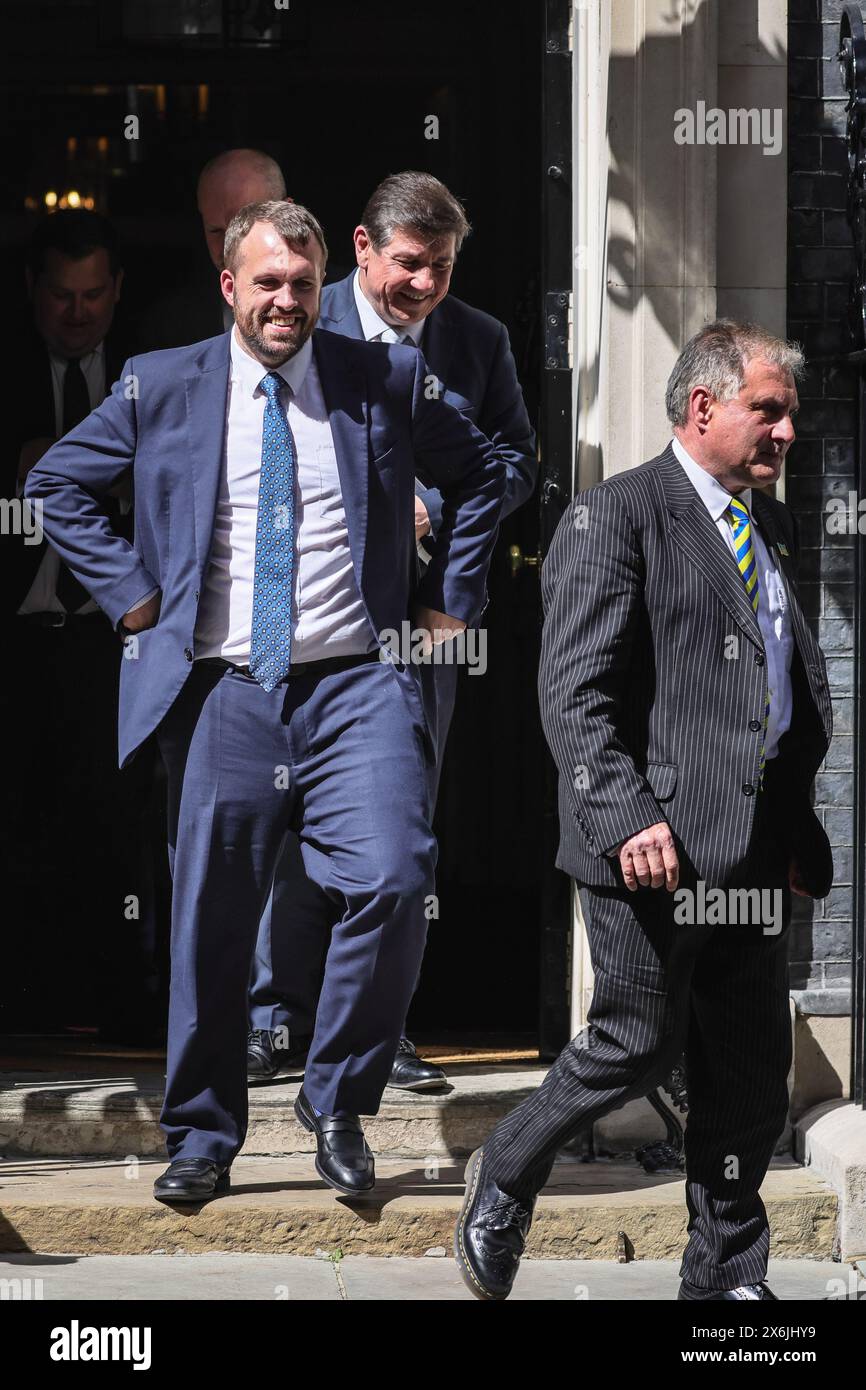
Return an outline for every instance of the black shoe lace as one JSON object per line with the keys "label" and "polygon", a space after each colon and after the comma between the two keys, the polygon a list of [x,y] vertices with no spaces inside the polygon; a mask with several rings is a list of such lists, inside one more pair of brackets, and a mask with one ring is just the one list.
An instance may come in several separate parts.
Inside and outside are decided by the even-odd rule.
{"label": "black shoe lace", "polygon": [[401,1037],[398,1044],[398,1052],[410,1055],[416,1055],[416,1048],[408,1038]]}
{"label": "black shoe lace", "polygon": [[250,1029],[248,1036],[248,1044],[260,1045],[262,1036],[264,1030],[258,1029]]}
{"label": "black shoe lace", "polygon": [[520,1226],[532,1215],[532,1207],[516,1199],[499,1200],[491,1206],[485,1216],[485,1224],[497,1226],[506,1225]]}

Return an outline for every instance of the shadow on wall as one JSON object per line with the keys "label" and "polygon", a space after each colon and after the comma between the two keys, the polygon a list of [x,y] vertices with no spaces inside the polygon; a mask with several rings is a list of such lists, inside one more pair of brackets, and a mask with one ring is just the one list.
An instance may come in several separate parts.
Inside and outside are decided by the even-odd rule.
{"label": "shadow on wall", "polygon": [[[608,62],[605,125],[609,152],[604,227],[607,255],[605,297],[622,312],[635,314],[647,305],[669,342],[671,367],[685,338],[688,321],[681,285],[701,289],[707,282],[707,255],[702,239],[683,234],[679,216],[671,217],[671,203],[687,177],[688,161],[704,160],[719,134],[726,134],[726,126],[712,123],[711,112],[717,106],[715,89],[685,91],[690,67],[707,44],[707,31],[721,11],[717,0],[671,0],[659,19],[671,32],[646,37],[635,54],[612,53]],[[759,35],[759,0],[726,0],[725,21],[728,34],[735,34],[738,48],[747,50],[754,65],[778,66],[787,60],[783,45],[768,46]],[[585,410],[597,401],[600,364],[598,353],[581,370],[578,398]],[[604,462],[600,446],[580,441],[582,476],[602,475]],[[776,158],[784,158],[784,126],[779,117],[770,130],[765,119],[761,141],[781,148]],[[637,166],[635,156],[640,145],[653,151],[667,151],[665,167],[650,157],[643,168]],[[737,157],[737,147],[717,144],[718,162]],[[677,131],[710,148],[697,149],[675,139]],[[694,207],[684,225],[701,226],[701,208]],[[690,107],[694,118],[692,132],[677,113]],[[707,216],[714,214],[714,201],[707,201]]]}

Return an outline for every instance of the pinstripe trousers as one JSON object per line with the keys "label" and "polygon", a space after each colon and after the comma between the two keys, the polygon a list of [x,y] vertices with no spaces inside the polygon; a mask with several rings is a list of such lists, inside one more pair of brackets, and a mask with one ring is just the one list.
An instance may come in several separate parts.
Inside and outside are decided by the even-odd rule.
{"label": "pinstripe trousers", "polygon": [[[787,876],[789,853],[782,798],[774,790],[778,769],[776,759],[768,762],[763,789],[759,789],[748,855],[723,886],[781,891],[781,929],[767,933],[761,923],[681,925],[674,920],[675,896],[664,889],[580,888],[595,980],[587,1027],[565,1047],[538,1090],[499,1123],[483,1146],[491,1177],[503,1191],[525,1200],[535,1196],[547,1182],[557,1150],[583,1128],[661,1083],[685,1052],[689,1107],[685,1139],[688,1239],[679,1275],[704,1289],[728,1289],[766,1277],[770,1227],[759,1191],[788,1113],[787,1077],[792,1056],[788,976],[790,897]],[[695,887],[688,874],[681,871],[680,886]]]}

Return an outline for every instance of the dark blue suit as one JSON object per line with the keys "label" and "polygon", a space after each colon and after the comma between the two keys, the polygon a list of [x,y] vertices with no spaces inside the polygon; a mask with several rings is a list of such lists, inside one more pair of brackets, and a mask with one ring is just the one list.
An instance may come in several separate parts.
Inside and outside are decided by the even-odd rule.
{"label": "dark blue suit", "polygon": [[[45,534],[115,623],[154,587],[163,592],[159,623],[127,646],[120,676],[120,759],[124,764],[154,729],[167,765],[173,890],[172,977],[165,1104],[161,1116],[171,1158],[196,1155],[228,1164],[245,1140],[247,1117],[245,1050],[248,982],[255,935],[287,828],[298,834],[306,867],[340,918],[333,932],[306,1082],[311,1103],[325,1113],[376,1113],[423,953],[425,896],[431,891],[435,853],[423,785],[434,751],[416,669],[387,660],[317,677],[297,670],[271,693],[240,671],[193,663],[197,611],[209,560],[223,460],[229,367],[229,334],[195,345],[130,360],[106,402],[48,452],[29,475],[25,495],[42,501]],[[355,574],[374,644],[408,616],[414,537],[414,475],[440,488],[446,503],[430,566],[417,587],[418,601],[474,625],[485,603],[485,580],[501,505],[503,477],[490,442],[448,405],[424,395],[424,358],[403,349],[363,346],[317,330],[313,349],[333,434]],[[132,465],[135,493],[135,544],[112,533],[105,511],[105,491]]]}
{"label": "dark blue suit", "polygon": [[[505,471],[504,517],[526,501],[534,489],[537,472],[535,437],[526,411],[505,324],[449,294],[424,321],[423,355],[431,374],[442,384],[442,397],[491,439]],[[313,885],[302,881],[303,870],[297,846],[289,836],[280,859],[273,891],[262,918],[251,981],[250,1014],[252,1027],[273,1030],[286,1026],[291,1034],[311,1033],[325,947],[328,904],[319,900]],[[428,723],[436,732],[437,755],[430,776],[431,815],[435,803],[444,750],[456,696],[457,666],[444,664],[421,669]],[[322,291],[320,326],[332,332],[363,341],[364,334],[355,298],[353,274]],[[435,486],[417,490],[428,512],[434,537],[442,521],[442,495]]]}

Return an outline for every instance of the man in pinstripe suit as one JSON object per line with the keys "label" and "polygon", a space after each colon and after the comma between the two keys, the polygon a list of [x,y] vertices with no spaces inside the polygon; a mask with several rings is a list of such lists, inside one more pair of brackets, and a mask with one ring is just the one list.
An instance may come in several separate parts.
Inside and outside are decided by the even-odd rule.
{"label": "man in pinstripe suit", "polygon": [[[787,959],[791,891],[817,899],[828,894],[834,873],[828,840],[810,805],[810,785],[830,743],[831,713],[823,656],[806,623],[796,592],[797,527],[789,509],[760,489],[776,482],[792,439],[802,353],[756,326],[721,320],[702,329],[682,350],[668,384],[666,402],[675,437],[662,455],[579,494],[558,528],[543,570],[545,622],[539,685],[544,730],[558,767],[561,838],[557,864],[578,882],[596,981],[587,1026],[563,1051],[536,1092],[500,1122],[467,1166],[467,1192],[455,1235],[455,1256],[468,1287],[481,1299],[504,1299],[513,1284],[536,1202],[560,1146],[597,1119],[660,1083],[684,1051],[690,1100],[685,1146],[689,1235],[680,1270],[682,1299],[774,1299],[765,1282],[770,1233],[759,1190],[787,1115],[791,1051]],[[773,917],[734,909],[768,899],[780,905]],[[702,912],[712,888],[728,910]]]}

